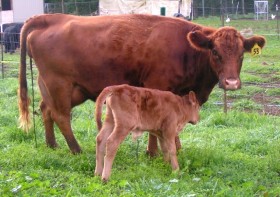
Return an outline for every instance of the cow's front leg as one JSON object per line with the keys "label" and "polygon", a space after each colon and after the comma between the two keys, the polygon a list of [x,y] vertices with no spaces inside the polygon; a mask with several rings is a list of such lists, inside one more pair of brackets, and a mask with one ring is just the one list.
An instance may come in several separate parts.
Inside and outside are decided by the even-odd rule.
{"label": "cow's front leg", "polygon": [[153,157],[157,155],[158,153],[157,137],[149,133],[148,145],[147,148],[146,152],[149,156]]}
{"label": "cow's front leg", "polygon": [[175,140],[176,149],[177,151],[181,149],[181,144],[180,139],[178,135],[176,135]]}

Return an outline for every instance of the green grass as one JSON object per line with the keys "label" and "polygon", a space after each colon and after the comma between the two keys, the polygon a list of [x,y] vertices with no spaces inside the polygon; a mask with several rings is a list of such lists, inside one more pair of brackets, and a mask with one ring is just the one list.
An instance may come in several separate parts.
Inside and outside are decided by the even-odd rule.
{"label": "green grass", "polygon": [[[216,87],[205,104],[201,109],[201,120],[196,126],[188,125],[180,135],[182,148],[178,154],[180,169],[179,174],[172,174],[170,165],[163,162],[162,156],[151,159],[145,155],[148,136],[144,134],[135,144],[129,136],[120,147],[113,165],[112,174],[108,183],[103,185],[99,177],[94,177],[95,159],[95,139],[97,131],[93,115],[95,104],[89,101],[78,107],[74,108],[72,115],[72,125],[75,135],[83,150],[83,154],[75,155],[71,154],[66,143],[59,130],[56,127],[56,136],[60,147],[55,150],[46,147],[41,116],[35,116],[36,126],[36,133],[32,130],[27,134],[18,129],[18,110],[17,106],[18,70],[18,64],[5,64],[5,79],[0,79],[0,196],[132,196],[225,196],[280,196],[280,114],[265,115],[264,104],[251,97],[260,95],[267,100],[267,104],[279,104],[279,86],[269,87],[257,84],[280,84],[279,40],[274,36],[267,36],[267,44],[260,57],[251,57],[248,53],[245,57],[241,75],[243,86],[241,90],[227,92],[227,96],[230,103],[227,115],[223,111],[223,90]],[[39,111],[38,103],[40,98],[38,88],[35,86],[35,101],[36,111]],[[212,20],[206,19],[197,21],[211,24],[218,26],[219,20],[215,18]],[[5,59],[14,62],[18,61],[18,55],[5,55]],[[242,26],[243,20],[237,25]],[[28,84],[32,84],[29,79]],[[30,70],[28,75],[30,79]]]}

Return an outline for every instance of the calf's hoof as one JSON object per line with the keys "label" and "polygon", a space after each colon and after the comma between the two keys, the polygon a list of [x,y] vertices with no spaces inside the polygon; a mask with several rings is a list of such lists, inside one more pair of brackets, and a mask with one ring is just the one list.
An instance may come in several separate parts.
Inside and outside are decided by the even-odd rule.
{"label": "calf's hoof", "polygon": [[102,171],[100,172],[97,171],[99,170],[95,170],[94,175],[95,176],[101,176],[102,175]]}
{"label": "calf's hoof", "polygon": [[181,174],[179,168],[175,170],[172,170],[171,177],[176,178],[180,177]]}
{"label": "calf's hoof", "polygon": [[102,177],[102,183],[106,184],[108,182],[108,178]]}

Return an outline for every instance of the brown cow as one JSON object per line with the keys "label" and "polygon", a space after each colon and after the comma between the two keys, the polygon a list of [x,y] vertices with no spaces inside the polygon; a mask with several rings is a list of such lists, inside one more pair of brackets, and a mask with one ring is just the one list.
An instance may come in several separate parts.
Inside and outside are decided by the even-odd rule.
{"label": "brown cow", "polygon": [[[185,125],[187,123],[197,124],[199,117],[199,105],[194,92],[190,91],[189,95],[181,97],[168,91],[155,90],[144,88],[134,87],[126,85],[120,85],[118,86],[110,86],[104,89],[96,100],[96,122],[100,131],[96,138],[96,162],[95,175],[102,175],[102,180],[107,181],[111,173],[112,166],[118,147],[130,132],[132,131],[132,135],[136,135],[138,136],[147,130],[152,134],[158,137],[164,157],[165,161],[171,162],[172,170],[179,170],[179,167],[176,154],[175,138]],[[102,106],[106,100],[106,116],[103,127],[101,122],[102,110]]]}
{"label": "brown cow", "polygon": [[[79,153],[81,149],[72,132],[70,121],[70,115],[71,109],[89,99],[94,101],[104,88],[111,85],[125,84],[170,91],[179,95],[184,95],[191,90],[195,92],[201,106],[207,100],[209,95],[215,85],[219,82],[220,87],[227,90],[234,90],[240,88],[241,84],[239,77],[244,51],[249,51],[256,42],[262,48],[266,40],[258,35],[247,39],[243,37],[233,27],[225,27],[217,29],[205,27],[197,24],[176,18],[148,15],[130,15],[85,17],[59,14],[51,14],[49,15],[41,15],[31,18],[24,24],[21,34],[21,60],[19,82],[20,80],[19,96],[20,120],[22,128],[29,128],[30,122],[28,107],[29,101],[27,93],[26,68],[26,53],[34,59],[39,73],[38,82],[42,97],[41,108],[45,128],[47,145],[51,147],[57,147],[55,138],[53,124],[56,123],[60,129],[73,153]],[[155,137],[150,137],[148,150],[151,155],[156,153],[157,142]]]}

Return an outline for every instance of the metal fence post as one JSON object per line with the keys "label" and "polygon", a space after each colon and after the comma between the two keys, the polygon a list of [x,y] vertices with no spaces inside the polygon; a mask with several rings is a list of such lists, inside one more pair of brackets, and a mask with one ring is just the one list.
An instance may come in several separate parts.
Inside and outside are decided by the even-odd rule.
{"label": "metal fence post", "polygon": [[278,4],[276,4],[276,17],[277,23],[277,27],[278,41],[279,39],[279,19],[278,8]]}
{"label": "metal fence post", "polygon": [[3,33],[1,33],[1,67],[2,75],[2,79],[4,79],[4,65],[3,60],[4,62],[4,58],[3,49],[4,51],[3,43],[4,45],[3,38]]}
{"label": "metal fence post", "polygon": [[221,17],[221,26],[224,27],[224,13],[223,0],[221,0],[220,3]]}

